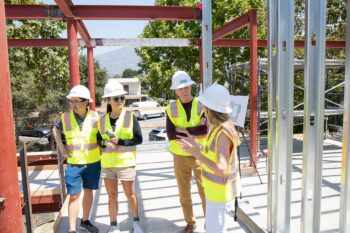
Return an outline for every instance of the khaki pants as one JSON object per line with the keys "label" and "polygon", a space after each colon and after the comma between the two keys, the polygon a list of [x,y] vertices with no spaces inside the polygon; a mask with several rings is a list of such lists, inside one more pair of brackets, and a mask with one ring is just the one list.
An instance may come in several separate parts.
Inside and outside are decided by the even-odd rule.
{"label": "khaki pants", "polygon": [[189,225],[195,225],[195,218],[193,212],[191,194],[191,185],[192,171],[193,171],[195,178],[198,190],[202,203],[203,213],[205,213],[205,202],[206,202],[203,188],[201,180],[201,166],[199,161],[192,156],[185,156],[177,155],[173,154],[174,160],[174,169],[177,182],[180,200],[185,220]]}

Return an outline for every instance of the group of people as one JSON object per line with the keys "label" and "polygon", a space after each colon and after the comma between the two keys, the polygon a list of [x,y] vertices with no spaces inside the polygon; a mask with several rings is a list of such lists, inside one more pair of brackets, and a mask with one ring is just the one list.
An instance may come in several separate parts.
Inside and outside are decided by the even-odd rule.
{"label": "group of people", "polygon": [[[83,217],[80,223],[80,229],[89,232],[99,232],[97,227],[92,224],[89,220],[93,199],[93,190],[98,189],[100,176],[103,177],[108,196],[108,205],[110,221],[109,233],[119,233],[120,229],[117,219],[118,211],[118,184],[120,180],[133,216],[133,233],[142,233],[138,208],[138,201],[135,193],[134,184],[136,173],[136,145],[142,144],[142,133],[137,119],[132,112],[123,110],[126,92],[120,83],[112,79],[105,85],[103,98],[107,103],[106,113],[101,117],[87,107],[92,101],[89,90],[85,86],[79,85],[72,88],[67,98],[71,109],[61,115],[61,120],[55,123],[53,132],[60,155],[67,159],[67,165],[65,169],[65,181],[69,198],[68,212],[69,218],[69,233],[76,233],[76,220],[78,215],[80,193],[84,190],[82,203],[83,209]],[[166,124],[167,132],[170,143],[169,150],[173,156],[174,168],[182,210],[187,224],[183,229],[182,233],[193,233],[196,227],[196,222],[192,207],[191,190],[192,171],[195,178],[205,217],[205,228],[207,233],[215,233],[226,232],[226,224],[229,220],[229,214],[234,206],[234,199],[240,187],[240,181],[237,148],[240,142],[230,117],[232,110],[230,103],[230,94],[226,88],[215,83],[208,88],[197,98],[192,95],[192,87],[194,83],[188,74],[183,71],[178,71],[173,75],[171,88],[178,98],[167,105],[166,110],[167,115]],[[65,136],[65,144],[62,139],[61,134]]]}

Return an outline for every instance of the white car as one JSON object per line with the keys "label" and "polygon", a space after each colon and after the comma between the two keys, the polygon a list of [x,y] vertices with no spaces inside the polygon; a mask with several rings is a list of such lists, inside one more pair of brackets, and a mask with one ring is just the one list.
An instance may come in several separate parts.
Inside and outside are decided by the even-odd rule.
{"label": "white car", "polygon": [[133,110],[137,118],[145,120],[151,117],[164,117],[165,115],[165,111],[166,110],[158,108],[161,106],[156,102],[150,101],[145,101],[141,102],[135,102],[130,105],[130,107],[137,107],[141,109],[137,110]]}
{"label": "white car", "polygon": [[168,140],[167,134],[166,132],[166,128],[162,127],[161,128],[157,128],[152,130],[149,134],[149,141],[159,141]]}

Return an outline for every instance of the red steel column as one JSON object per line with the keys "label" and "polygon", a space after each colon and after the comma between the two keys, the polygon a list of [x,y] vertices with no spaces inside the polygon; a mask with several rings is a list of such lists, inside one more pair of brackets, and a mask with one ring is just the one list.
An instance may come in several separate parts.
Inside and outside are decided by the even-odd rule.
{"label": "red steel column", "polygon": [[79,84],[80,83],[79,68],[78,46],[77,27],[77,22],[74,20],[67,20],[67,31],[69,43],[68,46],[69,58],[69,62],[70,82],[70,86],[71,88]]}
{"label": "red steel column", "polygon": [[94,101],[93,103],[90,103],[90,109],[95,110],[96,105],[95,90],[95,86],[94,69],[94,62],[93,49],[92,47],[88,47],[87,50],[88,69],[88,86],[90,91],[91,97]]}
{"label": "red steel column", "polygon": [[2,135],[2,139],[0,145],[0,198],[5,198],[5,202],[0,202],[0,232],[6,232],[23,233],[22,225],[21,200],[20,199],[16,152],[15,142],[13,114],[11,97],[9,64],[8,57],[8,49],[6,28],[5,13],[4,1],[0,0],[0,78],[0,119],[1,117],[0,126],[0,135]]}
{"label": "red steel column", "polygon": [[[258,74],[257,70],[258,66],[257,61],[257,19],[256,10],[251,10],[250,13],[250,146],[253,160],[256,165],[257,157],[258,123],[257,101],[258,91]],[[251,163],[250,166],[254,166]],[[255,173],[255,168],[254,171]]]}

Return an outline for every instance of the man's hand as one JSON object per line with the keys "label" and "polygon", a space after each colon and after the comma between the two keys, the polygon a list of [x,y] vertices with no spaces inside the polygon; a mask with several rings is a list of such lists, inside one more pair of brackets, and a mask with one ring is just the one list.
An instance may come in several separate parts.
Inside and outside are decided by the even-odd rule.
{"label": "man's hand", "polygon": [[65,159],[69,156],[69,152],[65,146],[64,145],[61,149],[60,147],[61,156]]}

